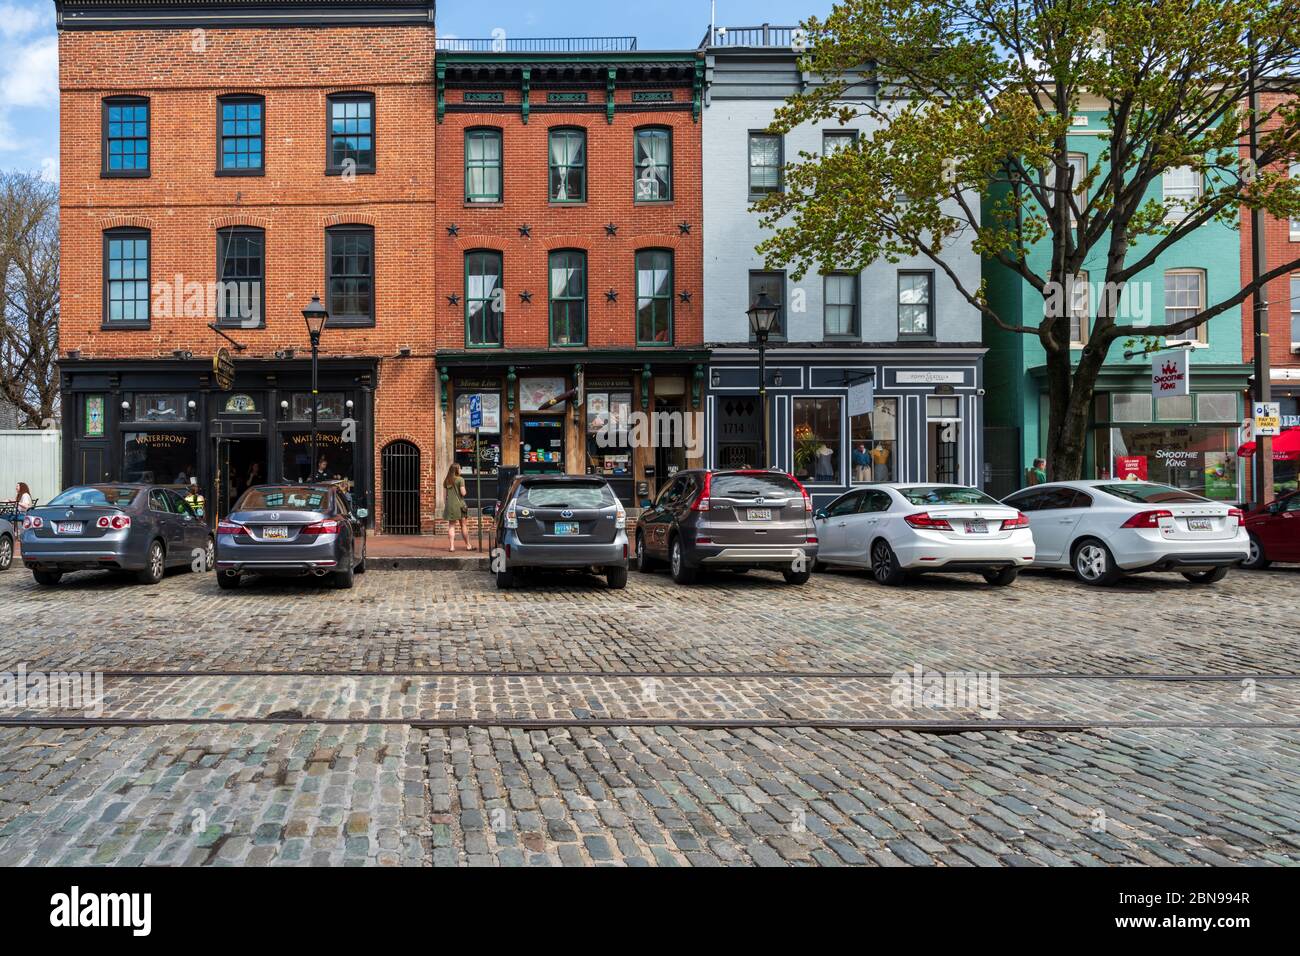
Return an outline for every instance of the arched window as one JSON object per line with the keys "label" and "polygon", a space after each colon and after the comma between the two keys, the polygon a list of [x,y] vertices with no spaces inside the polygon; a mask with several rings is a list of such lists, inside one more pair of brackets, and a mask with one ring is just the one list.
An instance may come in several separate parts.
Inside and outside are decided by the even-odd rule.
{"label": "arched window", "polygon": [[466,201],[472,203],[497,203],[502,201],[503,168],[502,163],[502,132],[499,128],[479,127],[465,130],[465,179]]}
{"label": "arched window", "polygon": [[551,202],[562,203],[584,202],[587,198],[586,153],[586,130],[567,126],[550,129],[548,140],[549,146],[549,197]]}
{"label": "arched window", "polygon": [[139,326],[147,327],[151,319],[150,298],[150,231],[138,228],[118,228],[105,231],[103,235],[103,319],[105,327]]}
{"label": "arched window", "polygon": [[503,288],[503,258],[500,252],[489,250],[475,250],[465,254],[465,331],[467,347],[500,347],[503,343],[504,297]]}
{"label": "arched window", "polygon": [[636,332],[638,345],[671,345],[673,340],[674,274],[674,258],[671,250],[647,249],[636,252]]}
{"label": "arched window", "polygon": [[664,127],[644,127],[635,130],[634,159],[634,173],[635,177],[634,200],[640,202],[669,201],[672,197],[672,146],[671,131]]}
{"label": "arched window", "polygon": [[557,346],[580,346],[586,343],[587,311],[587,258],[585,252],[577,250],[560,250],[549,253],[550,344]]}
{"label": "arched window", "polygon": [[358,225],[341,225],[327,228],[327,283],[330,324],[373,325],[375,317],[374,302],[375,267],[374,262],[374,229],[368,226]]}
{"label": "arched window", "polygon": [[219,324],[246,328],[259,328],[265,326],[265,231],[257,227],[238,226],[217,230],[217,275],[221,282],[217,302]]}

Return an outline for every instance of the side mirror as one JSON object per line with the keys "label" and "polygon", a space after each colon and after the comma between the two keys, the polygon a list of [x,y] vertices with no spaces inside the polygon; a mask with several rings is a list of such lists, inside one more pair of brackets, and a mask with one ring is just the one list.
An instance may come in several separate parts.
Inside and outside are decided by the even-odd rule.
{"label": "side mirror", "polygon": [[498,513],[499,507],[498,502],[492,502],[482,506],[481,511],[483,516],[495,518],[496,514]]}
{"label": "side mirror", "polygon": [[362,508],[358,509],[354,512],[357,518],[364,520],[370,515],[368,509]]}
{"label": "side mirror", "polygon": [[814,519],[823,521],[827,520],[828,516],[824,509],[818,509],[814,515]]}

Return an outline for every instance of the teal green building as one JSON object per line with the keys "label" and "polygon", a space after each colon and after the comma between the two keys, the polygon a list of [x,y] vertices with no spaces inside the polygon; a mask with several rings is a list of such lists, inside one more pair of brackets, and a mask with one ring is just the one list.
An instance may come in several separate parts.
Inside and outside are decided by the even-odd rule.
{"label": "teal green building", "polygon": [[[1099,380],[1089,428],[1084,478],[1122,477],[1131,472],[1226,501],[1239,501],[1246,464],[1236,457],[1251,367],[1243,362],[1242,310],[1234,306],[1183,337],[1190,342],[1190,396],[1153,398],[1151,384],[1152,356],[1124,359],[1124,338],[1114,342]],[[1046,354],[1036,336],[1005,331],[986,316],[984,324],[986,400],[986,487],[996,495],[1024,486],[1025,470],[1036,457],[1047,457],[1048,409],[1045,374]],[[1241,283],[1241,233],[1233,226],[1211,223],[1174,245],[1134,279],[1120,298],[1120,321],[1134,324],[1134,336],[1142,335],[1142,325],[1163,325],[1235,294]],[[1002,264],[986,259],[982,267],[991,306],[1008,324],[1034,326],[1043,319],[1044,296]],[[1094,249],[1068,299],[1076,362],[1103,291],[1106,243],[1101,242]],[[1070,136],[1071,161],[1089,169],[1105,147],[1107,131],[1100,111],[1076,114]],[[1202,187],[1190,170],[1172,172],[1153,185],[1151,198],[1194,196]],[[1046,276],[1051,254],[1050,239],[1030,250],[1030,267]],[[1144,237],[1130,252],[1130,261],[1149,250],[1157,239]],[[993,190],[985,200],[985,216],[999,195]]]}

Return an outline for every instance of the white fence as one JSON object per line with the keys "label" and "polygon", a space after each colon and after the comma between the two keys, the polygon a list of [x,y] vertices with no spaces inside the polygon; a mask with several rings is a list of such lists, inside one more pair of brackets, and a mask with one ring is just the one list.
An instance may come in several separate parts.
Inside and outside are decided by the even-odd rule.
{"label": "white fence", "polygon": [[0,500],[13,499],[16,484],[20,481],[27,483],[34,498],[46,503],[62,489],[61,463],[62,457],[61,432],[57,430],[20,429],[16,430],[0,430]]}

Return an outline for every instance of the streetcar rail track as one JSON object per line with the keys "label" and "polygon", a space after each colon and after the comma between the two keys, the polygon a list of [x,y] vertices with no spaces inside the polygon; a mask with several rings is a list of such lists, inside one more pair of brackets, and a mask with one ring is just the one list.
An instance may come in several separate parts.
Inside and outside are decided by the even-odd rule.
{"label": "streetcar rail track", "polygon": [[[889,679],[899,672],[910,674],[912,664],[900,671],[724,671],[582,670],[548,671],[473,669],[461,670],[379,670],[371,669],[303,670],[218,669],[202,670],[110,670],[84,664],[37,666],[30,662],[23,662],[29,672],[79,671],[100,674],[106,679],[257,678],[435,678],[464,679],[494,678],[513,679],[705,679],[709,680],[810,679],[828,680]],[[1300,673],[1275,673],[1253,672],[1198,674],[1194,673],[1141,673],[1006,672],[988,668],[960,668],[934,665],[925,667],[927,671],[981,670],[1007,680],[1198,682],[1257,680],[1300,680]],[[0,668],[12,671],[16,665]]]}

